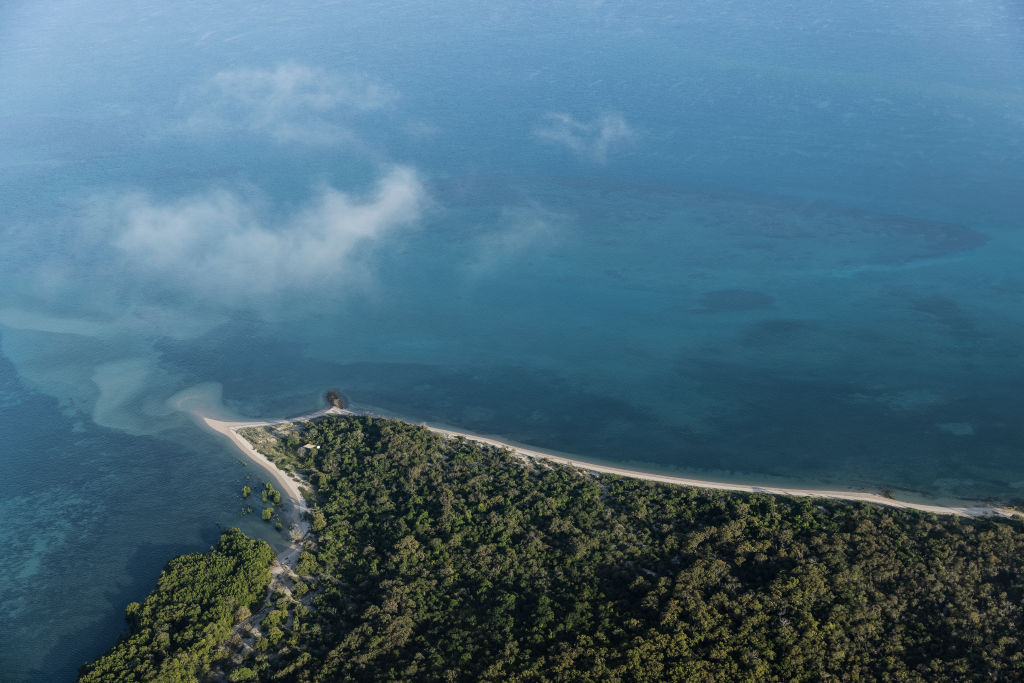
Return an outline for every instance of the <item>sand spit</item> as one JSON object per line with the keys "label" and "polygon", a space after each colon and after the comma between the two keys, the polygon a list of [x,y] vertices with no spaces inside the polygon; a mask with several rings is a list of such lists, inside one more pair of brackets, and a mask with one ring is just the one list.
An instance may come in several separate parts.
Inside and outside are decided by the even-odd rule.
{"label": "sand spit", "polygon": [[873,503],[897,508],[912,509],[938,514],[949,514],[972,517],[994,516],[1010,518],[1020,515],[1015,510],[986,506],[945,506],[903,501],[868,492],[809,489],[756,485],[700,480],[590,463],[581,460],[524,448],[481,436],[424,425],[428,429],[449,438],[461,437],[469,440],[509,449],[520,457],[547,461],[580,468],[592,472],[604,473],[656,482],[709,489],[801,497],[823,498]]}
{"label": "sand spit", "polygon": [[[662,483],[718,490],[863,502],[898,508],[911,509],[937,514],[973,517],[998,517],[1011,518],[1021,515],[1012,509],[986,506],[950,506],[904,501],[868,492],[780,487],[701,480],[591,463],[577,459],[522,447],[474,434],[436,427],[423,423],[424,427],[446,438],[461,438],[509,450],[521,458],[551,462],[570,466],[591,472],[610,474]],[[355,414],[350,411],[331,408],[292,419],[234,422],[220,421],[197,415],[210,428],[228,437],[249,457],[267,470],[294,501],[300,518],[308,509],[299,489],[299,482],[278,468],[264,456],[258,453],[237,431],[242,428],[273,425],[304,421],[330,414]]]}
{"label": "sand spit", "polygon": [[302,549],[301,541],[310,532],[310,524],[307,518],[309,508],[301,488],[307,484],[301,478],[283,471],[265,456],[257,451],[238,431],[248,427],[260,427],[301,422],[332,414],[343,414],[347,412],[336,408],[331,408],[288,419],[237,421],[224,421],[211,418],[197,413],[192,414],[209,429],[225,436],[250,459],[266,471],[272,478],[283,494],[293,502],[293,510],[289,515],[291,542],[288,548],[278,555],[278,559],[281,565],[294,569],[299,555]]}

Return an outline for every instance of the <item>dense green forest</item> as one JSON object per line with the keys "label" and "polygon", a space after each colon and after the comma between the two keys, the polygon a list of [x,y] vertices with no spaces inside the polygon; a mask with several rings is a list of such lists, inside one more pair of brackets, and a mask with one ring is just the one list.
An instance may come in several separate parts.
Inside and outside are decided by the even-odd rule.
{"label": "dense green forest", "polygon": [[210,668],[211,663],[219,656],[221,645],[228,637],[235,622],[253,606],[264,599],[271,576],[268,568],[275,556],[267,542],[251,540],[236,528],[222,534],[217,546],[206,553],[185,555],[172,560],[159,577],[156,590],[141,604],[133,602],[125,608],[131,631],[107,654],[82,668],[79,680],[87,683],[149,681],[195,681]]}
{"label": "dense green forest", "polygon": [[1024,529],[1018,521],[956,518],[857,503],[720,492],[658,484],[519,459],[508,452],[460,439],[446,441],[425,429],[389,419],[336,416],[305,425],[300,439],[280,437],[276,452],[313,485],[312,535],[299,559],[290,597],[278,594],[254,648],[224,648],[220,665],[234,677],[265,681],[404,680],[648,680],[1019,680],[1024,678]]}

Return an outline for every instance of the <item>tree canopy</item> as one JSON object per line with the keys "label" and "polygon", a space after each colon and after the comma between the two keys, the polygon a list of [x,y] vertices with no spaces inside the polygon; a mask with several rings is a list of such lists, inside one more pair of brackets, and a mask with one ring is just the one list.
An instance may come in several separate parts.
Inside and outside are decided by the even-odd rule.
{"label": "tree canopy", "polygon": [[1018,680],[1024,677],[1024,530],[1018,521],[956,518],[859,503],[702,490],[592,473],[538,461],[524,461],[507,451],[462,439],[445,440],[428,430],[390,419],[348,416],[326,418],[304,427],[301,440],[319,449],[281,447],[289,463],[308,478],[316,493],[311,509],[313,534],[298,562],[299,579],[290,596],[277,599],[270,632],[242,663],[243,675],[266,681],[402,680],[582,681],[902,679]]}
{"label": "tree canopy", "polygon": [[221,536],[217,546],[208,552],[184,555],[170,561],[159,577],[156,588],[143,603],[132,602],[125,609],[131,632],[106,654],[81,668],[79,680],[85,683],[150,681],[173,682],[197,681],[219,654],[220,647],[230,634],[239,607],[250,607],[263,600],[271,577],[268,568],[275,556],[267,542],[249,539],[239,529],[230,529]]}

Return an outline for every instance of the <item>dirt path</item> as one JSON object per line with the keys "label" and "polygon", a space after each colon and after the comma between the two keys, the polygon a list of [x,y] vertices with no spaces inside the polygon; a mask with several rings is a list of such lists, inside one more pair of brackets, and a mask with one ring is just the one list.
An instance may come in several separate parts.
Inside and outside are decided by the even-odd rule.
{"label": "dirt path", "polygon": [[[310,532],[311,528],[307,515],[309,507],[302,490],[308,487],[307,482],[297,475],[283,471],[264,455],[259,453],[238,431],[248,427],[261,427],[302,422],[332,414],[345,414],[349,412],[336,408],[329,408],[294,418],[256,421],[224,421],[193,413],[194,417],[209,429],[226,437],[251,460],[265,470],[279,486],[282,492],[293,504],[288,516],[290,534],[288,546],[278,554],[276,560],[270,569],[272,576],[263,608],[237,624],[233,630],[233,639],[237,636],[238,645],[232,652],[232,658],[240,665],[246,652],[252,650],[256,642],[262,636],[260,624],[274,607],[269,598],[276,592],[291,596],[293,587],[298,579],[297,568],[299,555],[304,549],[303,542]],[[308,607],[312,594],[308,594],[302,602]]]}

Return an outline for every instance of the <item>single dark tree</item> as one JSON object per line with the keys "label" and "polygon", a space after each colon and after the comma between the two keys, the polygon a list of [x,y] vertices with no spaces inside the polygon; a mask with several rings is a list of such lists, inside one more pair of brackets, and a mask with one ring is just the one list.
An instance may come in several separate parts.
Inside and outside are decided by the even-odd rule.
{"label": "single dark tree", "polygon": [[345,409],[345,400],[336,390],[332,389],[326,392],[325,399],[330,406],[341,409]]}

